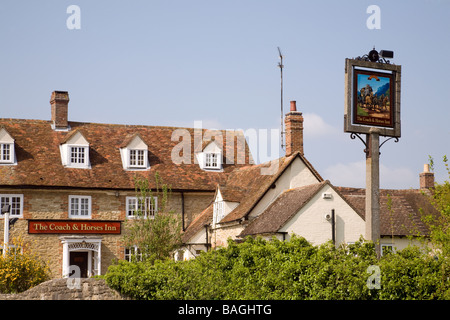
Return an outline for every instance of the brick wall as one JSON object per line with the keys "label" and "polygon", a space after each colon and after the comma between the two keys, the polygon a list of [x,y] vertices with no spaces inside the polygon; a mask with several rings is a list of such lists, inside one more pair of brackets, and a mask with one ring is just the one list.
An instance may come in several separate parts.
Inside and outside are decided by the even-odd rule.
{"label": "brick wall", "polygon": [[302,154],[304,153],[303,148],[303,118],[301,112],[296,111],[295,101],[291,101],[291,111],[285,115],[285,134],[286,152],[286,156],[289,156],[298,150]]}

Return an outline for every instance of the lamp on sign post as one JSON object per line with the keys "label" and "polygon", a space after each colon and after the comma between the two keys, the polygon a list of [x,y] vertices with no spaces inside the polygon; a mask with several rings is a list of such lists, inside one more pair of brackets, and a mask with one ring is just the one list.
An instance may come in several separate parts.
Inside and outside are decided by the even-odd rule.
{"label": "lamp on sign post", "polygon": [[1,209],[2,216],[3,214],[4,216],[4,237],[3,252],[3,256],[6,256],[9,240],[9,218],[10,206],[9,204],[5,204]]}

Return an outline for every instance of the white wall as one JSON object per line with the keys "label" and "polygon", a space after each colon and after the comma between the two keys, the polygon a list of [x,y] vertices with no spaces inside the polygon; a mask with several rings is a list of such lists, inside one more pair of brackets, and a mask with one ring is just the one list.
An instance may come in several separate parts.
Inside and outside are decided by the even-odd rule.
{"label": "white wall", "polygon": [[[358,241],[361,235],[365,234],[365,222],[327,183],[305,206],[298,211],[296,215],[287,222],[280,230],[282,232],[288,232],[287,240],[293,234],[303,237],[313,244],[318,245],[323,243],[332,239],[332,230],[331,221],[326,220],[325,216],[327,213],[331,214],[331,210],[335,209],[335,226],[336,244],[338,245],[342,243]],[[322,199],[322,193],[332,193],[332,199]]]}

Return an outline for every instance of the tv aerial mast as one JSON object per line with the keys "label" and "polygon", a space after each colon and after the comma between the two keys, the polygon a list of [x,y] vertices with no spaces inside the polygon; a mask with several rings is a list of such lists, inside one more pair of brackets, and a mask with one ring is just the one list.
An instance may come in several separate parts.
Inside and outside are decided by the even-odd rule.
{"label": "tv aerial mast", "polygon": [[283,136],[285,133],[283,127],[283,66],[284,68],[283,61],[283,56],[279,47],[277,47],[278,49],[280,61],[278,64],[278,66],[280,69],[280,76],[281,96],[281,102],[280,100],[281,108],[280,127],[280,135],[281,143],[281,147],[283,150],[285,146]]}

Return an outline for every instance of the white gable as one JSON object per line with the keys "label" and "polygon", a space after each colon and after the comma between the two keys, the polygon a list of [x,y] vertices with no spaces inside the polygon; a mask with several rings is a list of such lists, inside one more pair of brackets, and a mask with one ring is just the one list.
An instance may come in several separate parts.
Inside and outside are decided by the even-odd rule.
{"label": "white gable", "polygon": [[295,188],[313,184],[320,182],[320,181],[312,172],[309,168],[303,161],[300,157],[296,157],[277,180],[274,185],[274,188],[270,188],[262,198],[256,205],[249,214],[249,218],[251,219],[256,217],[264,211],[283,191],[293,188]]}
{"label": "white gable", "polygon": [[89,144],[88,142],[82,134],[82,133],[78,131],[65,142],[65,144],[72,145],[77,145],[88,146]]}
{"label": "white gable", "polygon": [[14,139],[12,137],[5,128],[0,128],[0,143],[14,143]]}
{"label": "white gable", "polygon": [[139,135],[136,135],[130,142],[127,146],[126,148],[131,149],[141,149],[148,150],[148,147],[146,143],[141,139]]}
{"label": "white gable", "polygon": [[204,153],[221,153],[222,151],[222,150],[219,146],[216,141],[211,141],[203,150]]}

